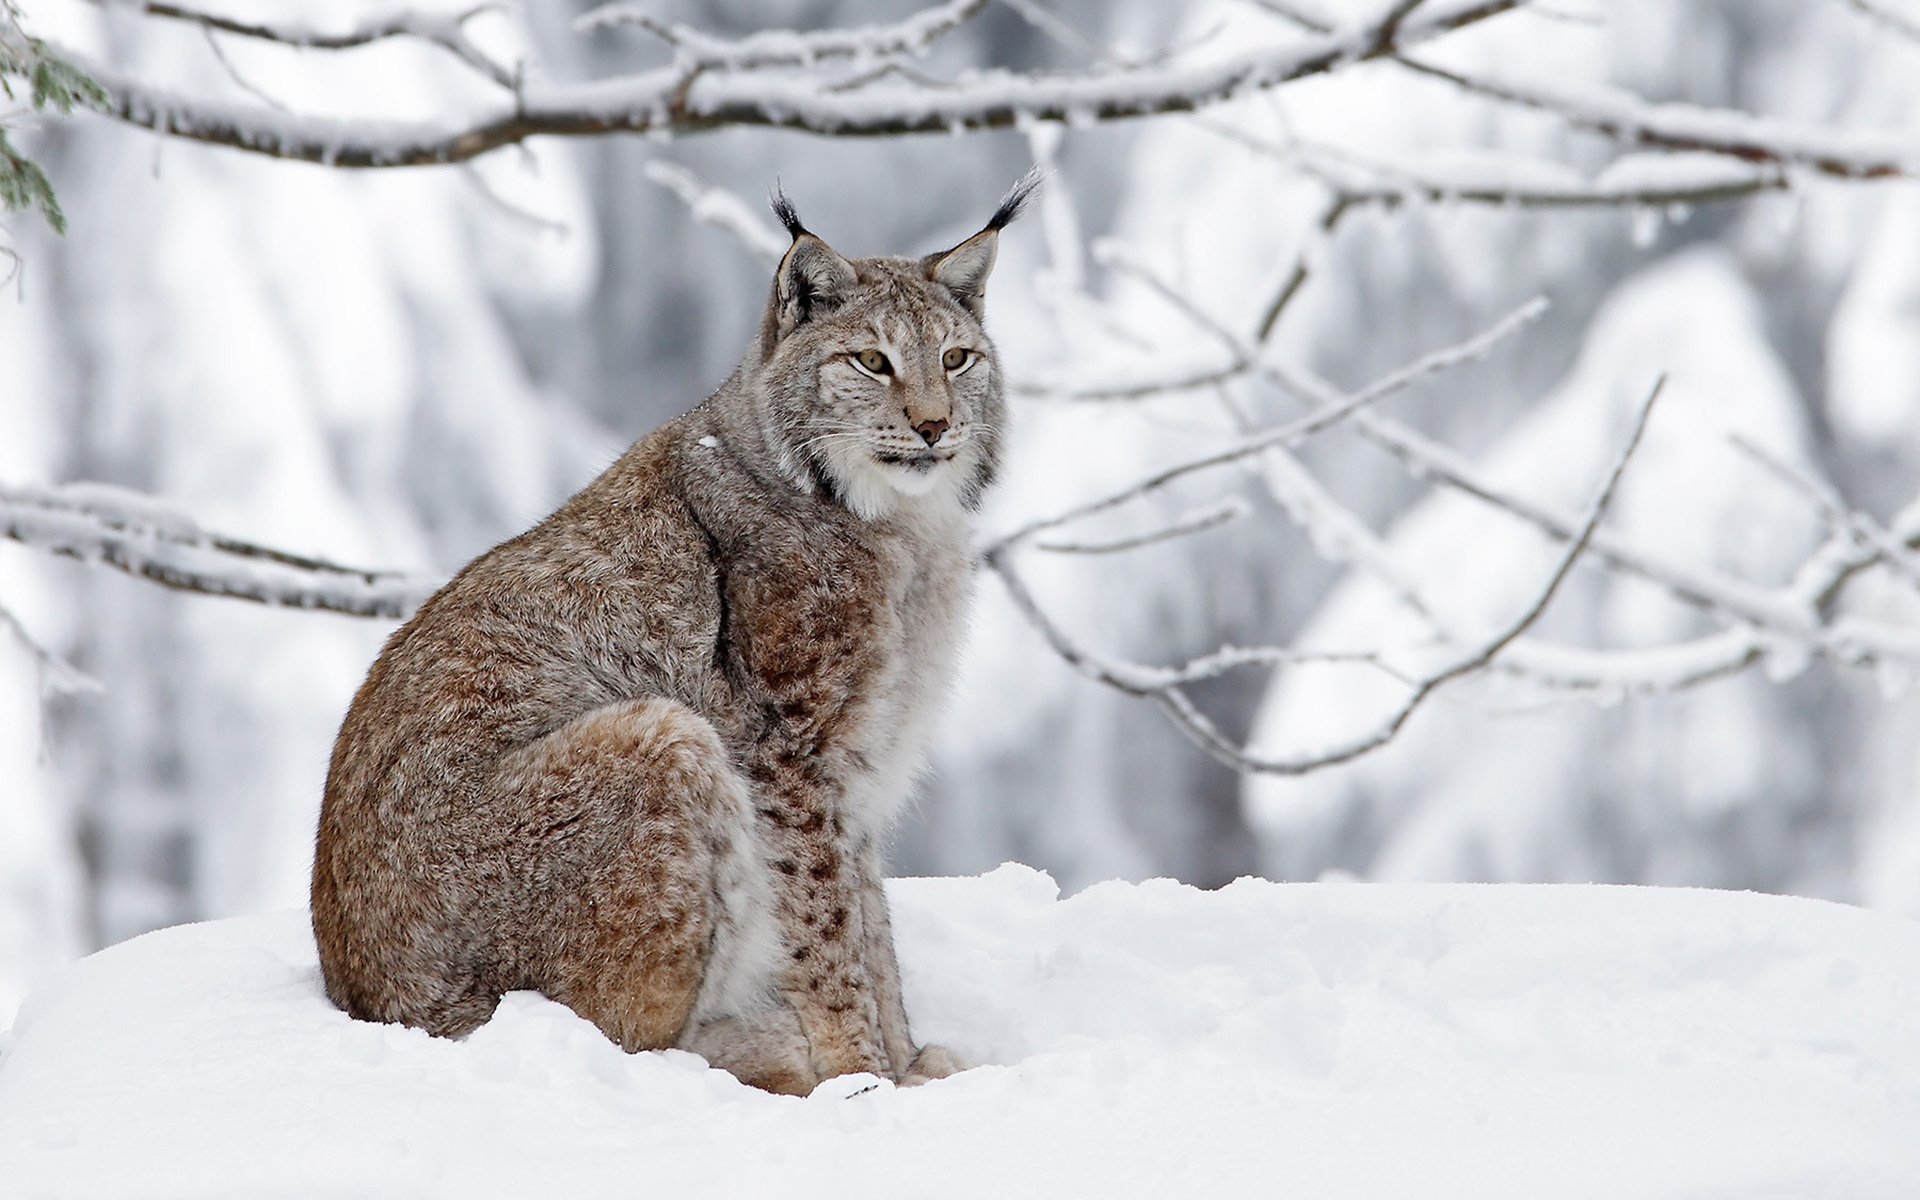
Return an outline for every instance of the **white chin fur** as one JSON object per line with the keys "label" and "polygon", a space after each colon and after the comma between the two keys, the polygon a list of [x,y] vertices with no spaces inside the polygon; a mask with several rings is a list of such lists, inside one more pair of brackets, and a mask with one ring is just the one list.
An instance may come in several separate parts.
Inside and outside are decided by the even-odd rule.
{"label": "white chin fur", "polygon": [[830,465],[849,508],[864,519],[873,520],[891,513],[904,500],[940,495],[954,496],[959,473],[951,460],[920,469],[878,462],[865,454],[833,455]]}
{"label": "white chin fur", "polygon": [[882,472],[897,491],[909,496],[926,495],[940,487],[949,473],[949,464],[939,463],[918,469],[879,463]]}

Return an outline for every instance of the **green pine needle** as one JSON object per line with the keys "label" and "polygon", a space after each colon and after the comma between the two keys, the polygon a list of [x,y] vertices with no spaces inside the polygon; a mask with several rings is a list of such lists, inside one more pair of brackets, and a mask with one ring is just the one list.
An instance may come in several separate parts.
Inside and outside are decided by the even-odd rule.
{"label": "green pine needle", "polygon": [[[78,69],[46,50],[44,42],[26,35],[19,25],[19,10],[13,0],[0,0],[0,32],[12,33],[12,37],[0,37],[0,91],[9,99],[15,98],[14,76],[25,80],[34,111],[54,110],[68,116],[76,106],[102,108],[108,100],[104,89]],[[40,166],[16,150],[8,140],[5,126],[0,124],[0,211],[38,211],[56,233],[65,234],[67,223],[50,180]]]}
{"label": "green pine needle", "polygon": [[56,233],[66,233],[66,221],[48,177],[38,165],[14,150],[7,138],[4,130],[0,130],[0,207],[8,211],[38,210]]}

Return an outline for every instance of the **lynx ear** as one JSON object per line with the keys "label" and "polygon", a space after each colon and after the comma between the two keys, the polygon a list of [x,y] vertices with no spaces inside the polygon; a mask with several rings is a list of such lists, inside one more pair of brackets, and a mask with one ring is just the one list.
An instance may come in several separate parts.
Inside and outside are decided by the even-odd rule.
{"label": "lynx ear", "polygon": [[923,265],[930,279],[946,286],[958,301],[978,318],[982,315],[986,282],[996,260],[998,233],[1018,217],[1045,177],[1037,167],[1019,180],[1002,200],[986,227],[951,250],[924,258]]}
{"label": "lynx ear", "polygon": [[997,257],[998,230],[990,227],[981,231],[947,252],[926,259],[928,278],[945,286],[959,302],[978,318],[982,314],[986,282]]}
{"label": "lynx ear", "polygon": [[775,295],[779,313],[779,333],[783,335],[822,311],[838,306],[856,282],[856,273],[852,265],[818,237],[805,229],[784,193],[776,189],[772,203],[774,211],[794,239],[776,271]]}

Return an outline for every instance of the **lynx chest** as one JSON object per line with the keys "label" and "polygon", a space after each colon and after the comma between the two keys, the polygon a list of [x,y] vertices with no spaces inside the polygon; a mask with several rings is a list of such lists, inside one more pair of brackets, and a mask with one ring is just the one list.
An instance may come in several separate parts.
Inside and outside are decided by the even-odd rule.
{"label": "lynx chest", "polygon": [[755,775],[765,781],[798,773],[833,795],[833,807],[857,831],[878,831],[898,812],[919,770],[952,674],[964,628],[971,569],[964,522],[958,513],[905,516],[859,529],[853,537],[837,531],[740,558],[726,571],[726,645],[732,685],[740,691],[752,744],[747,757]]}

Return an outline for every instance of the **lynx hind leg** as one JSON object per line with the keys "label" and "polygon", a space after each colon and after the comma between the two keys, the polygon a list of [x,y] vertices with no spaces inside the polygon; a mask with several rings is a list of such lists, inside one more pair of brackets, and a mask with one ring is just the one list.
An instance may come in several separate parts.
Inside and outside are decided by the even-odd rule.
{"label": "lynx hind leg", "polygon": [[690,1029],[681,1047],[704,1056],[710,1065],[725,1070],[745,1084],[778,1094],[805,1096],[821,1081],[811,1062],[810,1047],[796,1012],[785,1006],[771,1006],[756,1011],[703,1022]]}
{"label": "lynx hind leg", "polygon": [[545,831],[530,831],[528,871],[537,880],[533,910],[527,913],[529,974],[534,984],[596,1025],[629,1052],[676,1046],[700,1009],[754,990],[772,952],[756,948],[755,936],[770,925],[770,901],[741,861],[758,857],[746,791],[712,727],[692,710],[669,700],[652,699],[611,705],[577,719],[521,752],[494,780],[526,812],[539,812]]}
{"label": "lynx hind leg", "polygon": [[899,1081],[902,1086],[915,1086],[953,1075],[967,1069],[968,1064],[949,1048],[929,1043],[918,1050]]}

